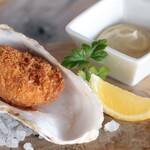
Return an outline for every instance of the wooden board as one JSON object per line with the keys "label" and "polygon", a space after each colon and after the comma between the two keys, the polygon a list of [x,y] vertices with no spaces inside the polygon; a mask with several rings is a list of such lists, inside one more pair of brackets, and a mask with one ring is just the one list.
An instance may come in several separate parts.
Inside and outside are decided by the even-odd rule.
{"label": "wooden board", "polygon": [[[115,132],[107,132],[102,129],[100,131],[100,135],[97,140],[94,141],[86,144],[66,145],[63,146],[54,144],[46,141],[45,140],[41,140],[34,136],[26,138],[26,140],[20,143],[20,148],[19,146],[18,150],[23,150],[23,144],[26,142],[30,142],[32,143],[35,150],[150,150],[150,120],[134,123],[121,121],[114,119],[115,120],[120,123],[120,128]],[[110,78],[107,79],[107,81],[132,92],[143,96],[146,97],[150,97],[150,76],[149,76],[136,86],[132,87],[125,85]],[[51,54],[61,62],[64,57],[64,56],[68,55],[73,48],[75,48],[75,45],[71,43],[57,43],[53,44],[49,44],[45,46],[46,49],[51,52]],[[105,119],[104,124],[109,121],[113,119],[113,118],[106,115],[105,114]],[[11,149],[7,148],[1,147],[0,150],[9,150]]]}

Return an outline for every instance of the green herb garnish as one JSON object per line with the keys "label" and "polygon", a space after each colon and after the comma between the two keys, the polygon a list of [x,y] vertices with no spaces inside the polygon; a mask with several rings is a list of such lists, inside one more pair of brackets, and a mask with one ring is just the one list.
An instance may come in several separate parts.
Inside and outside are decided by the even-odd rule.
{"label": "green herb garnish", "polygon": [[102,39],[102,40],[95,41],[90,45],[86,44],[82,44],[82,46],[81,48],[72,50],[72,52],[70,56],[65,57],[63,61],[62,60],[62,65],[67,68],[71,69],[75,69],[76,72],[77,70],[77,75],[79,75],[85,80],[89,81],[91,74],[95,74],[103,79],[105,79],[108,74],[110,71],[110,69],[106,67],[103,66],[99,68],[94,65],[96,62],[101,63],[102,63],[105,58],[107,57],[107,53],[105,51],[106,46],[107,48],[107,43],[106,39]]}

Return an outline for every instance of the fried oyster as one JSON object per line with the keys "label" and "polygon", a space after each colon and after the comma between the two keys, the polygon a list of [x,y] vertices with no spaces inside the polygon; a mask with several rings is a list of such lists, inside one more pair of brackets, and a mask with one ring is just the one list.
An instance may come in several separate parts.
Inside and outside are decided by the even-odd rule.
{"label": "fried oyster", "polygon": [[35,56],[33,56],[27,52],[21,52],[9,46],[0,46],[0,97],[4,99],[3,100],[12,105],[19,107],[32,107],[36,106],[40,104],[45,104],[53,102],[60,94],[63,91],[64,87],[64,80],[61,73],[58,68],[56,68],[51,65],[45,60],[39,57]]}

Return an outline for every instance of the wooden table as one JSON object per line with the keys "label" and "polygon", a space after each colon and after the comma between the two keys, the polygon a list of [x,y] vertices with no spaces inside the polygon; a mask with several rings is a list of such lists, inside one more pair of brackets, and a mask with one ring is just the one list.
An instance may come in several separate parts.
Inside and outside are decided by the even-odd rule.
{"label": "wooden table", "polygon": [[[113,120],[114,120],[120,123],[120,127],[117,131],[113,132],[107,132],[103,130],[105,129],[100,129],[100,135],[97,140],[94,141],[86,144],[65,145],[65,146],[58,145],[48,142],[45,140],[41,140],[34,136],[28,137],[25,141],[21,142],[18,149],[15,150],[23,150],[23,144],[27,142],[31,142],[32,143],[35,150],[150,150],[150,120],[134,123],[122,121],[120,121],[106,115],[105,114],[105,119],[103,125],[107,122]],[[149,87],[150,80],[150,76],[149,76],[136,86],[132,87],[125,85],[110,78],[107,79],[107,81],[116,85],[122,88],[142,96],[146,97],[150,97],[150,85]],[[45,47],[51,54],[61,62],[64,56],[68,55],[70,52],[75,46],[73,43],[66,43],[61,43],[49,44],[45,45]],[[1,147],[0,150],[10,150],[9,148]]]}
{"label": "wooden table", "polygon": [[[75,47],[73,43],[65,41],[71,41],[65,32],[65,27],[68,22],[72,20],[75,16],[88,7],[92,4],[98,0],[10,0],[12,1],[6,0],[2,4],[0,8],[0,23],[6,23],[8,24],[17,30],[35,39],[44,44],[46,49],[52,53],[60,62],[63,57],[69,53],[71,49]],[[105,132],[102,128],[100,131],[100,135],[97,140],[86,144],[67,145],[63,146],[54,144],[46,141],[45,140],[41,140],[34,136],[29,137],[24,141],[20,143],[18,150],[23,150],[23,144],[26,142],[31,142],[36,150],[150,150],[150,120],[136,123],[131,123],[117,120],[120,124],[120,128],[115,132]],[[106,79],[110,82],[116,85],[135,93],[145,97],[150,97],[150,87],[149,85],[150,81],[150,77],[148,77],[139,84],[134,87],[127,86],[110,78]],[[105,119],[104,124],[114,118],[105,115]],[[10,150],[9,148],[1,147],[0,150]],[[52,42],[58,42],[53,44]]]}
{"label": "wooden table", "polygon": [[3,1],[3,2],[0,7],[0,23],[4,23],[9,25],[14,28],[14,29],[27,35],[28,36],[33,38],[37,40],[41,43],[53,42],[62,41],[66,41],[70,40],[65,31],[65,26],[76,16],[81,12],[86,9],[93,4],[99,0],[0,0],[0,2]]}

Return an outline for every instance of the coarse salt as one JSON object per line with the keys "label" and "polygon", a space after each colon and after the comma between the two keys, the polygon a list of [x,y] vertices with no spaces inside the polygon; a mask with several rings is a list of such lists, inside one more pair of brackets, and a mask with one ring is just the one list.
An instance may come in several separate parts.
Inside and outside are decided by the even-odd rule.
{"label": "coarse salt", "polygon": [[24,149],[27,150],[34,150],[31,143],[25,143],[23,146]]}
{"label": "coarse salt", "polygon": [[[19,142],[24,140],[26,136],[30,136],[32,134],[36,134],[33,130],[27,127],[18,121],[14,119],[9,115],[5,113],[0,113],[0,146],[5,146],[11,148],[17,148],[19,143]],[[33,150],[32,144],[29,148],[28,146],[26,150]]]}
{"label": "coarse salt", "polygon": [[109,122],[104,125],[104,130],[106,131],[110,131],[111,132],[115,131],[119,128],[120,124],[113,120]]}

